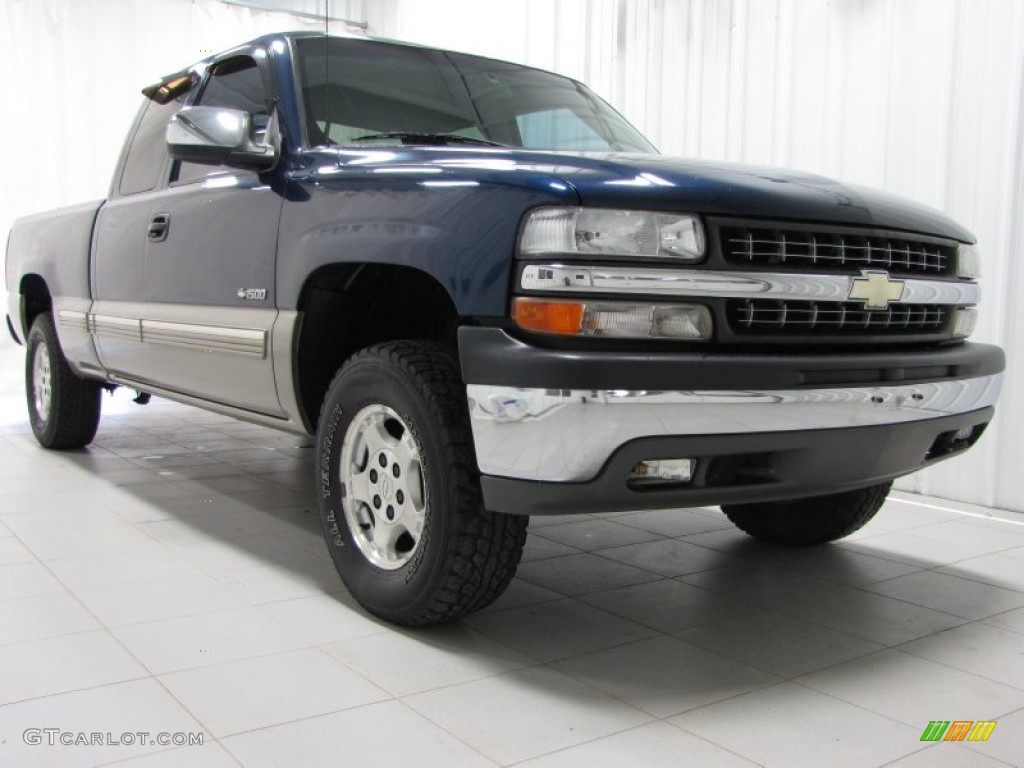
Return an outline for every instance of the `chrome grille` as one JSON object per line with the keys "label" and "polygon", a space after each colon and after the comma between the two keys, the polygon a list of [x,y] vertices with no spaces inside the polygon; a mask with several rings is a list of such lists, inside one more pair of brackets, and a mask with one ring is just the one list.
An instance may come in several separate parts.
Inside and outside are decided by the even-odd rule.
{"label": "chrome grille", "polygon": [[823,302],[756,299],[752,300],[730,300],[727,304],[728,320],[736,333],[759,335],[874,335],[907,334],[939,334],[946,329],[949,308],[943,305],[893,304],[883,310],[866,310],[861,303],[847,302]]}
{"label": "chrome grille", "polygon": [[731,262],[772,266],[784,265],[821,271],[851,273],[866,269],[879,269],[895,274],[918,274],[941,275],[950,274],[955,264],[955,246],[884,235],[817,231],[783,228],[726,226],[720,229],[724,257]]}

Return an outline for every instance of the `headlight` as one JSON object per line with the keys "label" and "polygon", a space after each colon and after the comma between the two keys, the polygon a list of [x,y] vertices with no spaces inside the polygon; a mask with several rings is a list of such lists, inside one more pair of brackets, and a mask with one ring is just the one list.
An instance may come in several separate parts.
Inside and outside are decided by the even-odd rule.
{"label": "headlight", "polygon": [[705,238],[699,219],[694,215],[575,207],[538,208],[526,216],[519,247],[519,257],[550,256],[600,258],[662,258],[687,263],[699,262],[705,255]]}
{"label": "headlight", "polygon": [[661,305],[600,301],[548,300],[520,297],[513,299],[513,317],[518,326],[527,330],[565,335],[643,339],[705,340],[711,337],[712,321],[710,312],[706,306],[687,304],[669,304]]}
{"label": "headlight", "polygon": [[976,279],[981,276],[980,265],[980,254],[977,245],[960,244],[957,253],[957,276],[961,278],[970,279]]}

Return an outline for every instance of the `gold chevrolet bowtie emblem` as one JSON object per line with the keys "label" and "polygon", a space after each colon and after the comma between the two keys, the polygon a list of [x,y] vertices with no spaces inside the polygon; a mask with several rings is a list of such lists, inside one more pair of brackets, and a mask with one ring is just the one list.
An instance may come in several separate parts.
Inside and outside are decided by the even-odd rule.
{"label": "gold chevrolet bowtie emblem", "polygon": [[902,298],[904,290],[904,281],[890,280],[887,272],[881,271],[862,270],[862,277],[852,278],[848,299],[863,301],[865,309],[886,309],[890,302],[898,301]]}

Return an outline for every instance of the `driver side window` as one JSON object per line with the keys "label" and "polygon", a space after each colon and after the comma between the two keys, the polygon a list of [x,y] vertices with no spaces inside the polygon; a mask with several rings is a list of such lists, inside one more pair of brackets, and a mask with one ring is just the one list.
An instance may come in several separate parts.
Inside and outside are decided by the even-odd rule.
{"label": "driver side window", "polygon": [[[255,138],[260,141],[270,121],[266,101],[267,95],[260,71],[255,60],[249,56],[237,56],[217,63],[213,68],[196,105],[244,110],[252,115]],[[213,166],[180,161],[171,182],[185,182],[200,179],[229,170],[223,166]]]}

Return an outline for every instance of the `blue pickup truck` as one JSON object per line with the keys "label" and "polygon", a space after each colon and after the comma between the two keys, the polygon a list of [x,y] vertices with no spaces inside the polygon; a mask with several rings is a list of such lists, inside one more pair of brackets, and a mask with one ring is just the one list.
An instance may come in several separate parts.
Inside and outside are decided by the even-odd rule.
{"label": "blue pickup truck", "polygon": [[992,419],[1005,361],[1000,348],[969,342],[979,299],[977,251],[971,234],[942,214],[903,200],[811,174],[665,157],[599,97],[575,80],[516,64],[393,42],[299,33],[263,36],[147,86],[105,199],[17,220],[7,245],[8,328],[26,348],[27,406],[35,437],[48,449],[82,448],[95,437],[102,389],[124,386],[317,439],[313,476],[327,545],[347,589],[371,612],[397,623],[420,625],[453,619],[493,602],[516,573],[530,515],[718,505],[739,528],[764,541],[802,546],[830,541],[856,531],[878,511],[895,479],[969,449]]}

